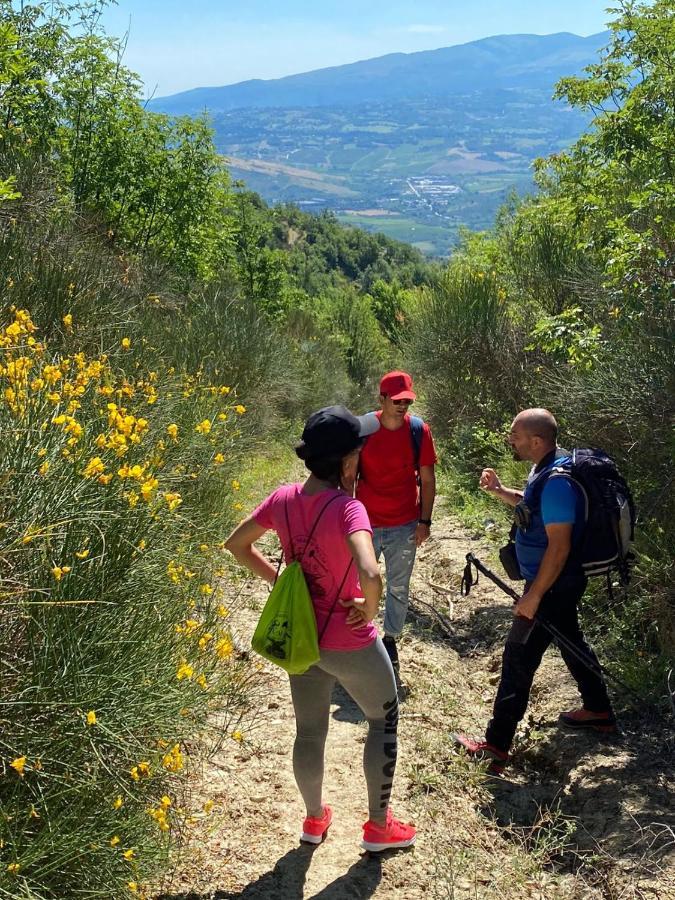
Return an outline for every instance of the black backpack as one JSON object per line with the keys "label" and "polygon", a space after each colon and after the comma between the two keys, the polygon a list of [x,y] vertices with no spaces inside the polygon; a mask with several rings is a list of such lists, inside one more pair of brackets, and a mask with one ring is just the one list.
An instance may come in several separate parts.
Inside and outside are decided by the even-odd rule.
{"label": "black backpack", "polygon": [[613,571],[617,573],[621,584],[628,584],[634,556],[631,549],[636,521],[636,511],[630,488],[614,462],[603,450],[592,448],[579,448],[573,451],[567,461],[555,462],[544,482],[549,478],[564,477],[574,482],[582,492],[585,504],[585,525],[578,545],[573,552],[579,555],[584,573],[589,577],[606,575],[611,588],[610,576]]}

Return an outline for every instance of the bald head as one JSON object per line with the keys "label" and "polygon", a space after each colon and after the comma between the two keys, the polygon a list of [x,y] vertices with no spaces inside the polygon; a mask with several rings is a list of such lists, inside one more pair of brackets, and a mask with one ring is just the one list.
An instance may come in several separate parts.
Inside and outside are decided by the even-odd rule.
{"label": "bald head", "polygon": [[557,422],[553,415],[548,410],[541,408],[531,408],[523,411],[518,414],[514,420],[513,427],[517,426],[526,432],[532,437],[537,437],[544,441],[548,448],[553,448],[556,446],[558,430]]}

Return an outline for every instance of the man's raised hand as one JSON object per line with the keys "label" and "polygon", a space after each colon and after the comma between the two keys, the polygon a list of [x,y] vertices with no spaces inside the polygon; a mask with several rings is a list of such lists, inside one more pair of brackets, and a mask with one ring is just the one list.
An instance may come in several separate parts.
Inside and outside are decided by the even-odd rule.
{"label": "man's raised hand", "polygon": [[494,469],[490,468],[487,468],[482,471],[479,482],[480,489],[490,492],[495,492],[501,489],[501,482]]}

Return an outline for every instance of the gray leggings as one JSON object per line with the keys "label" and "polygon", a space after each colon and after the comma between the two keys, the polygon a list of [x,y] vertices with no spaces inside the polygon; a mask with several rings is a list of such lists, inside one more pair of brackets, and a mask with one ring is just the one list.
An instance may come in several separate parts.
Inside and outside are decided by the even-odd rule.
{"label": "gray leggings", "polygon": [[328,730],[331,694],[337,680],[360,707],[368,722],[368,733],[364,749],[363,763],[368,793],[370,819],[383,820],[389,804],[397,755],[398,698],[392,665],[379,636],[371,645],[355,651],[341,651],[321,650],[319,662],[301,675],[290,675],[290,683],[297,730],[293,753],[293,765],[295,778],[309,815],[320,815],[322,806],[322,786],[324,770],[324,749]]}

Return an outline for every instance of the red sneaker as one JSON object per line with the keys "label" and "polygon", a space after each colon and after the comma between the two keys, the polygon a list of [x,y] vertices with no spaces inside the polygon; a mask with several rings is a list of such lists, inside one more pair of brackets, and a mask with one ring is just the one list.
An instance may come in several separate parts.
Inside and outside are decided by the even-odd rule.
{"label": "red sneaker", "polygon": [[450,736],[455,744],[463,748],[466,753],[472,758],[478,761],[491,760],[487,770],[489,774],[497,775],[501,775],[509,759],[508,753],[499,749],[486,741],[479,741],[471,738],[461,733],[455,733]]}
{"label": "red sneaker", "polygon": [[618,730],[614,716],[611,711],[598,712],[589,711],[583,707],[561,713],[559,717],[559,723],[568,728],[577,730],[586,729],[602,733],[617,733]]}
{"label": "red sneaker", "polygon": [[313,817],[309,816],[304,819],[302,833],[300,839],[303,842],[314,844],[320,844],[326,838],[328,830],[332,822],[332,808],[328,805],[324,803],[323,810],[323,815],[320,817]]}
{"label": "red sneaker", "polygon": [[369,819],[363,826],[363,839],[361,845],[363,849],[375,853],[393,849],[398,849],[408,847],[414,844],[416,839],[416,830],[414,826],[403,823],[394,818],[390,807],[387,812],[385,825],[381,825]]}

